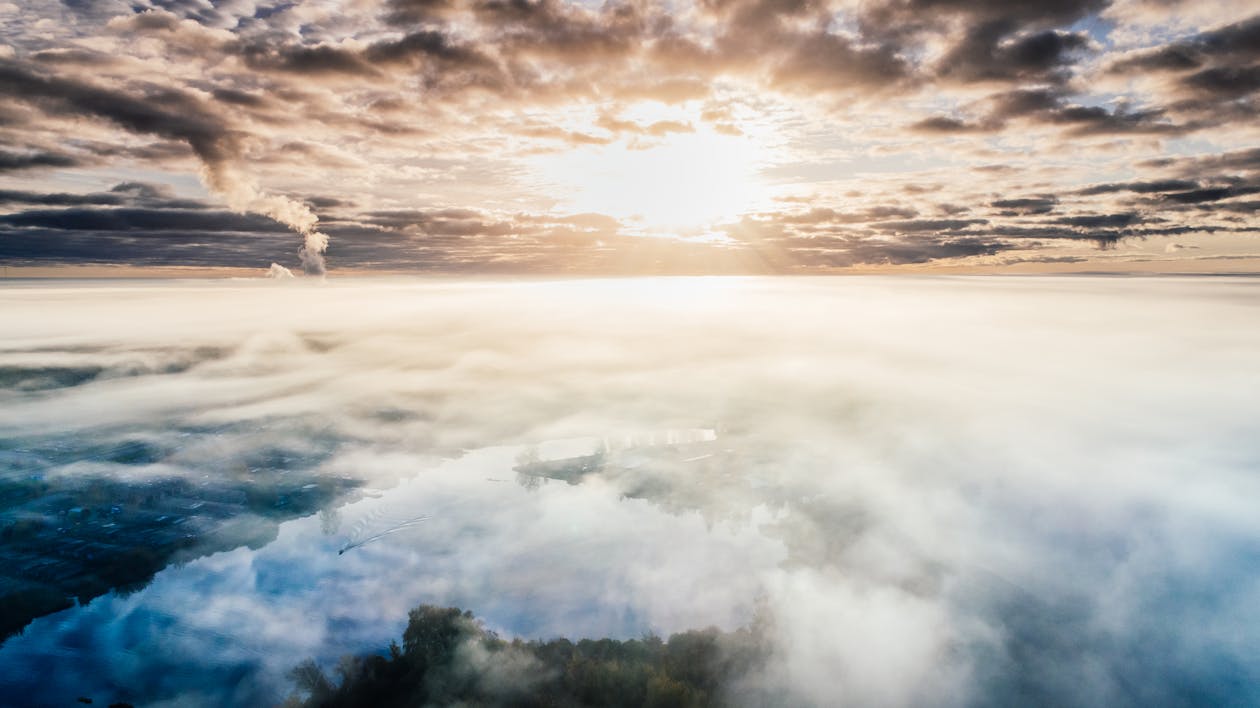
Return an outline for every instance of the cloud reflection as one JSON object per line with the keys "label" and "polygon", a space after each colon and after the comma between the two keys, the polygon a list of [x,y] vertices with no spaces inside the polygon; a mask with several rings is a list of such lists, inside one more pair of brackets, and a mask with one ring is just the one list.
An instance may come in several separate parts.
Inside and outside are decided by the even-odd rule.
{"label": "cloud reflection", "polygon": [[[759,604],[771,616],[772,660],[750,683],[802,705],[1253,703],[1260,610],[1260,522],[1254,514],[1257,398],[1256,283],[1241,279],[905,279],[863,278],[475,282],[454,280],[331,282],[322,288],[268,284],[10,285],[1,292],[0,322],[9,333],[0,364],[19,368],[46,357],[117,373],[120,361],[147,361],[120,374],[3,393],[0,433],[11,441],[57,429],[90,441],[163,433],[184,426],[270,425],[290,449],[307,442],[321,475],[358,478],[377,491],[343,508],[283,524],[276,541],[258,551],[242,548],[166,569],[145,589],[44,618],[0,648],[0,680],[8,693],[50,690],[210,704],[277,701],[289,688],[283,673],[308,655],[329,666],[340,654],[378,649],[400,634],[408,609],[422,602],[466,607],[508,636],[621,636],[748,623]],[[703,454],[625,454],[572,481],[516,484],[513,470],[529,449],[561,441],[699,428],[717,431]],[[156,475],[203,475],[208,455],[174,441],[159,460],[131,467]],[[337,554],[371,523],[422,515],[426,523]],[[101,461],[61,465],[56,474],[122,474],[121,465]],[[228,435],[215,444],[247,449],[259,439]]]}

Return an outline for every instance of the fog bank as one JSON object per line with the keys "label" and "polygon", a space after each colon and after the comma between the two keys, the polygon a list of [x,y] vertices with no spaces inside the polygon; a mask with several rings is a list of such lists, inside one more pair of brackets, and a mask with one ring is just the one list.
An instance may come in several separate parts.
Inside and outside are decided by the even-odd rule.
{"label": "fog bank", "polygon": [[[1254,504],[1260,496],[1260,282],[1246,279],[872,278],[675,278],[586,281],[332,280],[327,282],[3,283],[0,287],[0,434],[8,474],[75,475],[128,479],[225,474],[265,449],[300,458],[320,474],[362,480],[368,496],[337,510],[286,524],[273,545],[220,554],[161,572],[148,588],[40,620],[0,650],[0,684],[19,686],[32,669],[80,685],[103,675],[137,683],[160,654],[252,668],[232,689],[154,687],[150,695],[210,703],[276,696],[291,659],[370,650],[398,635],[409,608],[421,602],[466,607],[507,636],[633,636],[714,625],[732,630],[765,613],[772,658],[748,684],[798,705],[1245,705],[1260,702],[1260,519]],[[51,659],[76,631],[141,659]],[[54,451],[115,445],[140,440],[157,452],[138,463]],[[612,441],[592,469],[563,466],[574,440]],[[337,550],[420,513],[426,522],[338,555]],[[180,629],[168,641],[152,626],[156,615]]]}

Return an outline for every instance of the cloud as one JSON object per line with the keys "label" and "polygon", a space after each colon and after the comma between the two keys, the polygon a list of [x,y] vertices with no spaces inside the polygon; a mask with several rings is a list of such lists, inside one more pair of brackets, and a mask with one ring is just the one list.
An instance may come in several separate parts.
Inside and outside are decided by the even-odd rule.
{"label": "cloud", "polygon": [[153,87],[149,95],[142,98],[71,79],[44,76],[30,71],[15,62],[0,62],[0,90],[21,101],[38,105],[47,113],[81,113],[105,119],[133,132],[156,135],[186,142],[203,164],[203,181],[211,190],[224,198],[234,210],[260,213],[281,222],[303,234],[305,243],[298,253],[308,273],[322,274],[324,269],[323,253],[327,246],[327,236],[315,230],[317,219],[308,207],[286,197],[261,191],[252,180],[241,172],[237,163],[240,155],[239,137],[204,103],[189,93]]}
{"label": "cloud", "polygon": [[122,195],[111,193],[83,194],[51,193],[47,194],[16,190],[0,190],[0,203],[11,204],[21,204],[61,206],[102,205],[122,205],[126,200]]}
{"label": "cloud", "polygon": [[369,77],[377,74],[370,64],[363,61],[357,53],[332,46],[319,45],[315,46],[295,46],[285,47],[278,51],[273,51],[266,47],[244,47],[240,54],[249,66],[256,69],[269,69],[303,75],[315,75],[342,74],[359,77]]}
{"label": "cloud", "polygon": [[151,101],[73,80],[46,76],[32,72],[14,62],[0,63],[0,89],[16,100],[38,104],[50,113],[67,112],[82,113],[107,119],[129,130],[185,141],[207,165],[220,165],[236,152],[235,136],[194,98],[183,92],[154,91]]}
{"label": "cloud", "polygon": [[1165,248],[1165,253],[1173,254],[1187,250],[1197,250],[1199,247],[1178,243],[1169,243]]}
{"label": "cloud", "polygon": [[1185,204],[1196,204],[1208,202],[1213,202],[1237,196],[1252,194],[1260,192],[1260,185],[1245,185],[1241,186],[1235,186],[1217,187],[1176,192],[1169,192],[1160,196],[1167,201]]}
{"label": "cloud", "polygon": [[[921,705],[1253,703],[1257,684],[1254,466],[1256,306],[1255,279],[875,277],[502,281],[340,279],[322,287],[272,287],[262,282],[113,284],[13,283],[2,292],[0,368],[91,367],[112,373],[38,391],[0,390],[0,435],[50,479],[202,479],[255,459],[250,476],[269,480],[300,471],[364,481],[375,490],[336,512],[286,522],[271,543],[174,564],[137,592],[110,595],[38,622],[0,647],[0,683],[9,695],[102,696],[203,705],[277,703],[291,687],[284,672],[308,656],[330,668],[341,654],[384,650],[420,602],[463,605],[506,637],[634,637],[713,625],[732,630],[763,614],[771,662],[746,682],[781,704]],[[691,452],[643,447],[570,484],[558,479],[530,487],[513,482],[518,455],[548,441],[622,437],[700,426],[717,438]],[[422,512],[426,524],[337,555],[356,529]],[[154,452],[128,462],[82,454],[139,438]]]}
{"label": "cloud", "polygon": [[156,210],[129,208],[107,209],[71,209],[33,210],[0,216],[0,226],[53,229],[76,231],[124,231],[129,232],[174,230],[256,232],[279,231],[285,228],[273,221],[250,215],[243,215],[227,212],[174,210]]}
{"label": "cloud", "polygon": [[1138,193],[1148,193],[1171,192],[1196,189],[1199,185],[1195,181],[1170,179],[1141,182],[1112,183],[1097,184],[1080,190],[1080,194],[1087,195],[1095,195],[1126,191]]}
{"label": "cloud", "polygon": [[976,26],[970,34],[941,59],[938,73],[945,80],[968,82],[997,81],[1005,82],[1026,81],[1034,83],[1061,83],[1070,78],[1066,70],[1073,61],[1072,55],[1088,47],[1088,37],[1084,34],[1049,30],[1008,38],[1011,26],[1005,21],[997,21]]}
{"label": "cloud", "polygon": [[1139,221],[1141,215],[1131,212],[1111,214],[1090,214],[1061,217],[1055,220],[1055,223],[1076,227],[1089,228],[1112,228],[1129,226]]}
{"label": "cloud", "polygon": [[[1236,7],[1069,0],[1020,3],[889,0],[834,4],[785,0],[728,0],[688,4],[399,0],[340,9],[304,4],[99,3],[51,6],[6,18],[13,51],[0,64],[0,90],[11,98],[0,111],[0,170],[7,192],[40,191],[45,206],[74,206],[58,194],[100,193],[122,173],[173,183],[193,171],[226,208],[273,217],[304,235],[298,262],[274,254],[270,235],[251,250],[233,241],[220,249],[158,246],[147,262],[207,265],[219,253],[319,272],[329,237],[353,239],[332,253],[346,267],[503,272],[666,272],[829,269],[885,253],[938,253],[940,262],[992,249],[1035,251],[1038,239],[1088,238],[1082,226],[1039,218],[1135,212],[1143,221],[1097,234],[1099,243],[1166,230],[1255,229],[1240,198],[1256,181],[1248,162],[1257,91],[1256,17]],[[670,145],[719,136],[749,161],[746,208],[667,230],[628,218],[616,228],[580,229],[564,219],[597,208],[547,181],[547,162],[605,147],[634,149],[644,163],[672,160]],[[22,262],[99,262],[104,250],[83,229],[14,234]],[[941,192],[932,202],[882,219],[874,212],[906,189]],[[633,192],[640,177],[610,163],[590,173]],[[956,229],[927,221],[983,219],[965,231],[978,242],[942,247]],[[1202,154],[1171,158],[1173,141],[1191,137]],[[812,195],[808,210],[766,208],[799,195]],[[380,214],[407,211],[427,214],[410,224],[392,224]],[[99,197],[94,206],[169,208]],[[805,223],[803,214],[815,208],[846,215]],[[478,212],[468,219],[437,216],[448,209]]]}
{"label": "cloud", "polygon": [[905,232],[944,231],[956,231],[966,229],[974,225],[986,223],[980,219],[913,219],[911,220],[899,220],[878,222],[874,227],[883,230]]}
{"label": "cloud", "polygon": [[1197,34],[1191,38],[1175,40],[1152,49],[1136,50],[1118,58],[1109,66],[1110,71],[1121,73],[1149,71],[1189,71],[1199,69],[1210,62],[1225,61],[1252,61],[1260,59],[1260,43],[1260,15],[1247,20]]}
{"label": "cloud", "polygon": [[989,131],[993,127],[982,124],[969,122],[963,119],[947,116],[932,116],[918,121],[908,126],[911,131],[933,134],[944,134],[978,132]]}
{"label": "cloud", "polygon": [[276,263],[272,263],[267,272],[266,277],[277,280],[287,280],[294,277],[293,273],[288,269]]}
{"label": "cloud", "polygon": [[1059,202],[1058,198],[1052,195],[1047,196],[994,200],[990,206],[1012,214],[1044,214],[1053,211]]}
{"label": "cloud", "polygon": [[17,153],[9,151],[0,151],[0,172],[5,172],[42,167],[71,167],[79,165],[79,161],[69,156],[52,153],[41,152],[27,153]]}

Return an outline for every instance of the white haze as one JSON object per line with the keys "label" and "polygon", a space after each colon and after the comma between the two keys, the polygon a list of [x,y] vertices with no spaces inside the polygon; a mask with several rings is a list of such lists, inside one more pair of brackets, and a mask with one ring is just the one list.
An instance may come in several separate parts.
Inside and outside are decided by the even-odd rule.
{"label": "white haze", "polygon": [[[794,705],[1102,705],[1260,702],[1260,513],[1260,280],[1062,278],[639,279],[594,281],[334,280],[319,288],[302,283],[6,284],[0,291],[0,367],[100,367],[103,373],[78,387],[0,392],[0,435],[10,440],[53,433],[108,440],[124,434],[169,441],[178,426],[263,425],[297,443],[334,451],[321,465],[395,493],[432,518],[406,537],[334,555],[343,538],[320,541],[315,519],[289,525],[274,548],[226,553],[159,576],[150,589],[128,598],[103,598],[91,607],[111,612],[164,597],[162,587],[210,588],[237,621],[267,625],[268,656],[294,662],[318,651],[335,629],[311,618],[351,613],[397,631],[415,602],[457,602],[502,631],[533,636],[664,633],[713,624],[731,628],[749,622],[757,605],[771,618],[772,661],[747,683]],[[553,481],[537,494],[512,483],[511,458],[522,449],[552,441],[679,429],[714,429],[728,457],[702,479],[677,464],[659,494],[622,499],[624,479],[596,475],[575,486]],[[310,589],[296,605],[260,609],[225,581],[252,565],[340,572],[337,598]],[[203,451],[182,448],[144,474],[202,474]],[[35,651],[39,623],[4,650]],[[58,472],[136,474],[99,463]],[[436,546],[448,550],[405,572],[399,569]],[[256,443],[225,434],[216,453]],[[347,523],[374,503],[369,499],[342,510]],[[185,612],[200,617],[210,610],[193,601]]]}

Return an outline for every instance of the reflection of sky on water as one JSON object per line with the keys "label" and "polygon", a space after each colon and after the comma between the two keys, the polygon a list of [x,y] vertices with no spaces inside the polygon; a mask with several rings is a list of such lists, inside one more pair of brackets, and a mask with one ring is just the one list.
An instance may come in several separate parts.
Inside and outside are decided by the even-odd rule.
{"label": "reflection of sky on water", "polygon": [[[549,483],[532,490],[486,477],[511,477],[516,447],[481,451],[425,471],[403,485],[341,509],[340,530],[330,534],[329,522],[313,516],[282,525],[278,540],[257,552],[242,548],[165,570],[145,589],[126,597],[106,596],[84,607],[43,618],[0,649],[0,685],[6,695],[39,695],[63,704],[80,695],[129,699],[179,696],[180,704],[202,700],[208,705],[259,704],[280,699],[291,687],[284,675],[300,657],[311,656],[332,664],[340,655],[380,649],[400,636],[409,609],[423,602],[472,607],[495,628],[515,636],[637,636],[648,631],[672,631],[698,625],[736,626],[750,618],[760,570],[773,568],[784,556],[781,544],[730,524],[707,525],[698,514],[670,515],[642,500],[623,500],[610,485]],[[338,554],[360,518],[364,528],[384,528],[414,508],[431,516],[424,524]]]}
{"label": "reflection of sky on water", "polygon": [[[10,334],[0,366],[52,358],[77,371],[97,367],[106,373],[36,392],[0,392],[0,431],[8,440],[56,431],[82,441],[150,440],[152,462],[59,462],[49,475],[230,475],[272,458],[314,465],[321,475],[361,480],[382,492],[339,511],[285,523],[276,541],[256,552],[242,548],[166,569],[142,590],[41,619],[0,648],[0,688],[8,695],[84,694],[203,697],[206,704],[250,703],[284,694],[284,671],[310,655],[329,665],[342,653],[378,649],[400,635],[408,609],[421,602],[460,605],[511,636],[619,636],[746,623],[760,606],[771,619],[772,660],[755,681],[791,702],[821,705],[1111,705],[1260,704],[1260,519],[1260,434],[1260,282],[1246,279],[631,279],[595,283],[331,282],[323,288],[234,285],[29,286],[0,288],[0,327]],[[713,428],[717,434],[672,457],[645,447],[612,454],[600,472],[532,486],[512,470],[531,454],[563,455],[552,441],[631,438],[643,432]],[[422,514],[426,521],[337,555],[347,544]]]}

